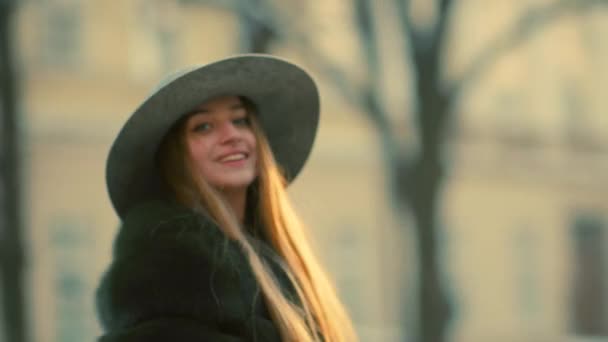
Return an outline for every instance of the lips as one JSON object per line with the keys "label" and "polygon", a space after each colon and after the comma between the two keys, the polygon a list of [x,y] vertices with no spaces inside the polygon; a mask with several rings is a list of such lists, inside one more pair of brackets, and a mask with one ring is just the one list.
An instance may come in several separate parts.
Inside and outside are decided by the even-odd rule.
{"label": "lips", "polygon": [[238,161],[246,159],[248,156],[248,154],[244,152],[232,152],[234,153],[225,154],[218,158],[218,162],[224,163]]}

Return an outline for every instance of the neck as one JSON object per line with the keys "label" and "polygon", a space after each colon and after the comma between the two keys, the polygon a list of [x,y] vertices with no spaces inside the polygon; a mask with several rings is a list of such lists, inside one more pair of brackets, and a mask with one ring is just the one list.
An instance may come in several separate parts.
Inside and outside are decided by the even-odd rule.
{"label": "neck", "polygon": [[241,190],[231,190],[233,191],[226,190],[222,191],[223,196],[226,201],[231,207],[240,223],[244,223],[246,204],[247,197],[246,194],[246,188]]}

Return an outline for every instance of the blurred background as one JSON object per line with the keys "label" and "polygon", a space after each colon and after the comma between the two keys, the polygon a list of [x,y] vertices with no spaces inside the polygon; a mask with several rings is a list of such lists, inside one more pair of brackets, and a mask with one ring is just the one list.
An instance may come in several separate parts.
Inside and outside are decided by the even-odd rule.
{"label": "blurred background", "polygon": [[104,168],[109,147],[123,123],[163,76],[188,65],[206,63],[240,52],[267,52],[290,59],[308,69],[319,83],[322,100],[322,118],[312,157],[289,191],[353,318],[362,341],[461,342],[608,341],[608,17],[608,0],[175,0],[0,0],[0,71],[1,157],[0,215],[0,342],[92,342],[101,332],[96,319],[93,298],[97,282],[110,261],[113,239],[119,223],[106,194]]}

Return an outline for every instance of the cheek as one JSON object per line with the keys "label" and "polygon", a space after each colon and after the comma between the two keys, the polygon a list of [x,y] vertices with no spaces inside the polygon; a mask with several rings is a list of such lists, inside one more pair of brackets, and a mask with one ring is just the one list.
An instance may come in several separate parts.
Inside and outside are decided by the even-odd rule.
{"label": "cheek", "polygon": [[248,139],[249,146],[250,144],[251,151],[257,163],[258,155],[257,150],[258,152],[257,143],[257,142],[254,135],[252,133],[251,136],[249,140]]}
{"label": "cheek", "polygon": [[190,141],[189,144],[189,150],[190,156],[199,166],[203,166],[209,158],[209,149],[207,145],[203,142],[199,141]]}
{"label": "cheek", "polygon": [[250,143],[251,147],[251,154],[253,158],[253,164],[255,176],[259,174],[260,162],[260,157],[258,152],[257,143],[257,142],[254,136],[252,134],[252,139]]}
{"label": "cheek", "polygon": [[257,141],[254,134],[250,131],[248,133],[246,138],[250,146],[254,149],[257,147]]}

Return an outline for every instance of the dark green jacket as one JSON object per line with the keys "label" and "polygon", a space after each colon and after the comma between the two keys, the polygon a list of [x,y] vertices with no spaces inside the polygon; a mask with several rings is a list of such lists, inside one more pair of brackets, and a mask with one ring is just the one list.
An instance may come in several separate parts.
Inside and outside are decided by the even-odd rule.
{"label": "dark green jacket", "polygon": [[[125,218],[115,241],[112,263],[103,277],[97,292],[97,303],[98,313],[104,332],[99,342],[207,341],[226,342],[249,341],[280,341],[279,333],[269,314],[256,281],[245,257],[237,243],[226,238],[213,223],[201,215],[179,206],[158,201],[144,204],[130,211]],[[290,299],[294,298],[293,289],[276,262],[276,255],[268,245],[256,239],[257,247],[265,261],[269,263]]]}

